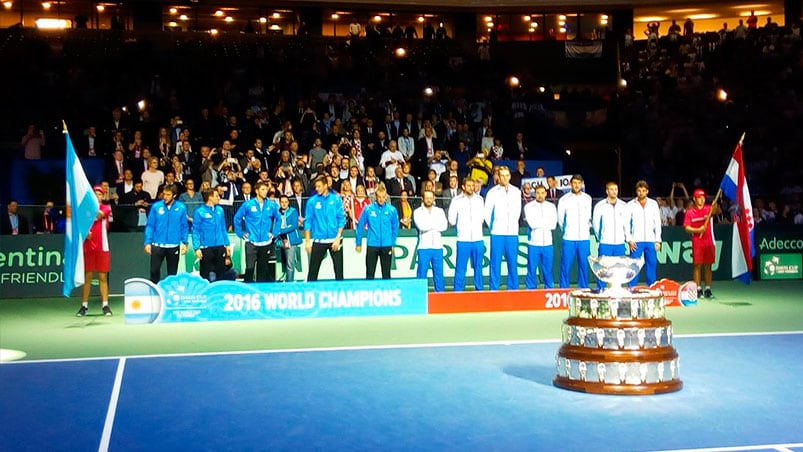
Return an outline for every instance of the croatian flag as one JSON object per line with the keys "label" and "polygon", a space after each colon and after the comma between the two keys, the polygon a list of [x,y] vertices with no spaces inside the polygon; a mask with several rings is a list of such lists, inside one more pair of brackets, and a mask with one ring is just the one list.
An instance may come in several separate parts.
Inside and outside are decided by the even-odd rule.
{"label": "croatian flag", "polygon": [[740,139],[735,150],[720,186],[721,192],[738,206],[738,210],[734,219],[733,230],[731,265],[733,278],[749,283],[751,278],[752,260],[755,255],[754,240],[754,226],[752,206],[746,178],[742,155],[742,144]]}
{"label": "croatian flag", "polygon": [[65,124],[64,129],[66,145],[66,221],[63,260],[63,285],[62,292],[65,297],[70,297],[73,288],[79,287],[85,283],[83,245],[85,239],[99,211],[99,205],[97,197],[88,181],[83,168],[76,154]]}

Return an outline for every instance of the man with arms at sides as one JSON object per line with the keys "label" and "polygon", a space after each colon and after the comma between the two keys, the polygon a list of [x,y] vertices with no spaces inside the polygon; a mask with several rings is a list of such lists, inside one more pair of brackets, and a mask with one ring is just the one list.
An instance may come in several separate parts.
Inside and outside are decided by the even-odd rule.
{"label": "man with arms at sides", "polygon": [[537,185],[535,189],[535,199],[524,206],[524,213],[526,221],[530,229],[528,236],[528,264],[525,284],[527,289],[536,289],[538,284],[536,274],[536,267],[540,270],[543,280],[544,288],[549,289],[554,288],[553,265],[554,260],[553,231],[557,225],[557,210],[554,204],[546,200],[547,190],[543,185]]}
{"label": "man with arms at sides", "polygon": [[0,223],[0,234],[5,235],[9,235],[30,234],[30,225],[26,217],[18,213],[18,202],[15,200],[11,200],[7,205],[7,214],[2,217],[2,223]]}
{"label": "man with arms at sides", "polygon": [[148,213],[144,237],[144,252],[150,256],[150,279],[155,285],[161,280],[161,262],[166,261],[167,275],[175,275],[178,269],[179,253],[183,255],[187,252],[188,234],[188,228],[187,209],[184,203],[176,199],[176,187],[168,184],[162,191],[162,199],[154,203]]}
{"label": "man with arms at sides", "polygon": [[[657,266],[657,252],[661,247],[661,241],[662,225],[660,209],[656,201],[647,197],[649,191],[649,187],[646,181],[641,180],[636,183],[636,197],[627,203],[630,213],[630,240],[628,244],[631,258],[644,258],[644,265],[643,269],[648,287],[656,282]],[[631,287],[636,285],[640,279],[639,275],[630,282]]]}
{"label": "man with arms at sides", "polygon": [[377,261],[378,258],[381,267],[382,279],[390,279],[393,250],[398,235],[399,221],[397,210],[387,200],[388,194],[384,186],[380,184],[375,193],[376,201],[366,206],[361,213],[356,228],[356,252],[361,253],[363,235],[367,233],[366,264],[366,279],[370,280],[374,279]]}
{"label": "man with arms at sides", "polygon": [[192,216],[195,209],[203,203],[203,198],[200,192],[196,191],[195,181],[191,178],[185,180],[185,192],[181,193],[178,198],[180,201],[184,203],[187,209],[188,225],[188,229],[191,234],[192,231]]}
{"label": "man with arms at sides", "polygon": [[97,274],[99,288],[102,304],[102,311],[105,316],[111,316],[112,312],[109,306],[108,297],[108,273],[110,269],[110,252],[108,236],[109,220],[111,213],[111,207],[101,202],[106,189],[97,184],[93,189],[99,204],[99,210],[84,242],[83,247],[85,282],[82,287],[82,304],[76,315],[83,318],[87,313],[93,272]]}
{"label": "man with arms at sides", "polygon": [[507,262],[507,289],[518,290],[517,256],[519,221],[522,209],[521,192],[518,188],[510,184],[511,175],[508,167],[502,166],[498,170],[499,184],[492,187],[487,193],[485,203],[485,221],[490,230],[491,238],[489,286],[490,290],[498,290],[501,284],[501,262],[503,254]]}
{"label": "man with arms at sides", "polygon": [[275,229],[280,219],[278,210],[279,206],[273,201],[267,199],[268,193],[267,185],[258,181],[255,188],[255,196],[242,204],[234,215],[233,228],[236,235],[245,241],[245,255],[246,265],[244,277],[244,282],[263,282],[275,280],[275,265],[268,265],[271,261],[275,262],[275,247],[273,243]]}
{"label": "man with arms at sides", "polygon": [[201,192],[205,203],[196,209],[193,215],[193,230],[192,239],[196,258],[200,260],[200,276],[212,282],[224,275],[227,270],[225,263],[226,257],[232,255],[232,250],[228,236],[224,210],[219,206],[220,194],[216,189],[208,189]]}
{"label": "man with arms at sides", "polygon": [[448,220],[451,225],[456,226],[457,234],[457,245],[454,279],[454,291],[463,291],[465,287],[465,280],[467,269],[467,264],[470,258],[473,271],[474,286],[475,290],[484,290],[484,284],[482,270],[484,251],[483,223],[484,219],[484,200],[479,194],[475,192],[476,182],[467,176],[463,181],[463,191],[451,201],[448,213]]}
{"label": "man with arms at sides", "polygon": [[[716,251],[712,217],[720,210],[717,205],[706,205],[706,195],[704,190],[696,189],[693,193],[693,206],[685,212],[684,224],[685,232],[691,234],[692,242],[693,272],[693,278],[698,287],[698,297],[713,298],[711,289],[712,277],[712,265],[715,261]],[[701,285],[701,279],[705,281],[705,286]]]}
{"label": "man with arms at sides", "polygon": [[[629,210],[626,203],[618,198],[618,184],[609,181],[606,185],[606,198],[597,202],[593,211],[592,224],[599,245],[598,256],[625,256],[625,244],[631,241],[630,234],[630,225]],[[598,279],[597,284],[598,289],[604,288],[604,283]]]}
{"label": "man with arms at sides", "polygon": [[281,252],[281,259],[285,282],[293,282],[296,263],[299,257],[299,246],[302,240],[299,230],[299,217],[298,210],[290,204],[290,199],[285,195],[279,196],[279,218],[278,227],[276,232],[277,244]]}
{"label": "man with arms at sides", "polygon": [[346,220],[342,202],[338,195],[330,191],[325,177],[317,177],[314,182],[315,193],[307,202],[304,218],[304,234],[305,250],[310,256],[308,276],[307,281],[317,281],[321,264],[328,250],[332,259],[334,272],[336,280],[343,280],[343,267],[342,232],[345,226]]}
{"label": "man with arms at sides", "polygon": [[419,230],[417,279],[425,279],[429,268],[432,268],[435,293],[444,291],[443,262],[443,244],[441,233],[447,229],[449,223],[443,210],[435,205],[435,195],[433,191],[427,190],[423,192],[423,204],[413,212],[413,219],[417,229]]}
{"label": "man with arms at sides", "polygon": [[563,237],[561,253],[561,267],[559,279],[561,288],[568,288],[570,284],[570,273],[571,267],[576,260],[578,267],[578,288],[588,288],[588,257],[590,253],[590,231],[592,215],[592,198],[582,191],[583,185],[582,175],[576,174],[570,179],[571,191],[560,197],[557,207],[558,224],[563,232]]}

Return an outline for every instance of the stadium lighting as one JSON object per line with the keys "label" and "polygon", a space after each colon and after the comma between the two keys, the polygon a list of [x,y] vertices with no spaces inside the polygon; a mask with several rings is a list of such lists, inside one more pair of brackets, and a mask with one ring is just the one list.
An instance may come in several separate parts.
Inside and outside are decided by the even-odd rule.
{"label": "stadium lighting", "polygon": [[35,21],[36,26],[38,29],[61,30],[65,29],[70,28],[71,25],[69,20],[62,19],[44,18],[40,18]]}

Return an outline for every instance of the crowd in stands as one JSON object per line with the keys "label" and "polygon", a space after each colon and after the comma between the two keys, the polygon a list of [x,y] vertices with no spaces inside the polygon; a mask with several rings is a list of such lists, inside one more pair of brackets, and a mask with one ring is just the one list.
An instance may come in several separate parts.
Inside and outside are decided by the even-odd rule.
{"label": "crowd in stands", "polygon": [[[423,187],[432,187],[445,206],[466,175],[487,187],[494,184],[494,167],[500,160],[517,161],[563,158],[548,93],[517,91],[488,79],[503,78],[503,63],[471,53],[445,38],[417,46],[408,59],[393,58],[392,42],[356,40],[311,43],[286,39],[282,45],[247,37],[203,43],[203,38],[179,38],[168,53],[150,48],[143,42],[123,45],[119,56],[101,55],[81,37],[67,42],[62,49],[42,49],[36,39],[8,33],[5,46],[18,39],[37,53],[18,62],[17,78],[37,74],[29,82],[42,89],[20,93],[19,116],[28,120],[19,153],[27,159],[61,156],[43,126],[65,116],[72,125],[72,138],[81,159],[104,159],[108,202],[127,207],[116,223],[130,229],[142,228],[148,207],[166,184],[176,185],[189,205],[200,204],[200,190],[217,188],[230,220],[237,205],[249,197],[256,181],[269,181],[271,198],[285,193],[301,207],[316,175],[326,175],[333,190],[341,194],[352,228],[379,183],[385,184],[400,213],[402,227],[408,227]],[[650,183],[653,195],[665,194],[666,224],[672,224],[689,200],[677,194],[688,186],[715,192],[739,136],[745,131],[744,154],[757,222],[803,223],[800,201],[803,100],[800,93],[803,56],[798,26],[779,27],[770,21],[763,27],[724,29],[718,33],[694,33],[687,23],[682,34],[676,24],[662,37],[659,24],[650,24],[647,42],[624,37],[621,67],[628,88],[597,94],[590,91],[564,92],[562,98],[590,100],[609,109],[605,126],[620,138],[623,158],[623,189],[642,179]],[[422,95],[420,80],[426,80],[435,90]],[[525,177],[523,166],[514,171],[514,185]],[[523,187],[523,203],[532,199],[532,187]],[[94,66],[82,58],[88,54],[104,62]],[[727,101],[715,97],[718,88],[727,91]],[[131,99],[146,100],[138,109]]]}

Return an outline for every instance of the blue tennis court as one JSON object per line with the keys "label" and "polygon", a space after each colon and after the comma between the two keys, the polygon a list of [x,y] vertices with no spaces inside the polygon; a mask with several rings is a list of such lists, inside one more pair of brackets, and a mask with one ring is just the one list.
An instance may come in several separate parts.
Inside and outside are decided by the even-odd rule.
{"label": "blue tennis court", "polygon": [[803,403],[803,361],[798,358],[803,345],[803,333],[676,337],[675,344],[679,354],[684,387],[680,392],[654,396],[600,396],[567,391],[552,386],[557,341],[498,344],[475,344],[190,355],[61,361],[22,362],[0,366],[2,407],[0,444],[4,450],[500,450],[626,451],[728,448],[718,450],[803,450],[800,414]]}

